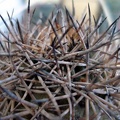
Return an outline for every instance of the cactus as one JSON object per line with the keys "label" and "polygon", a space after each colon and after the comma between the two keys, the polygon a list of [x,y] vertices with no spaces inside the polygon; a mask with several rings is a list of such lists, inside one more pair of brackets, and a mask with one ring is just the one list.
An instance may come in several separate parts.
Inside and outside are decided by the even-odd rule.
{"label": "cactus", "polygon": [[30,14],[32,14],[30,11],[30,2],[28,5],[28,10],[27,23],[26,27],[22,24],[19,23],[19,20],[16,21],[17,27],[16,29],[10,18],[11,26],[8,26],[2,16],[1,17],[7,28],[8,28],[9,34],[7,34],[0,32],[3,36],[0,41],[1,48],[0,57],[0,120],[11,120],[15,119],[20,120],[87,120],[109,119],[114,120],[119,120],[120,108],[120,87],[119,62],[119,45],[113,44],[119,40],[118,35],[119,31],[116,30],[116,24],[119,18],[118,18],[102,33],[99,32],[99,29],[107,18],[96,20],[94,18],[94,24],[91,22],[93,18],[92,17],[89,5],[88,6],[88,12],[89,18],[87,19],[85,14],[80,22],[74,19],[73,17],[65,7],[64,10],[58,9],[52,15],[50,19],[44,25],[36,24],[31,29],[31,23],[32,25]]}

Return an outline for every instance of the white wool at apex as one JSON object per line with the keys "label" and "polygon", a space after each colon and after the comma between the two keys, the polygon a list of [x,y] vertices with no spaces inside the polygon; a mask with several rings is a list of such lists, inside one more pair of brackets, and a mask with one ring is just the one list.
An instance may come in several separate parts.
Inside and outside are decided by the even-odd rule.
{"label": "white wool at apex", "polygon": [[[13,22],[17,19],[19,19],[20,22],[23,12],[23,11],[27,9],[28,0],[0,0],[0,15],[3,17],[7,24],[9,24],[9,19],[7,13],[8,12],[10,16],[11,17]],[[45,4],[47,3],[50,4],[48,3],[52,4],[56,4],[61,0],[30,0],[30,6],[32,6],[38,4]],[[7,30],[6,27],[3,22],[1,18],[0,19],[0,29],[3,33],[4,32]]]}
{"label": "white wool at apex", "polygon": [[[21,15],[20,14],[23,10],[24,8],[25,10],[26,6],[22,4],[24,3],[20,0],[0,0],[0,14],[6,22],[8,25],[9,23],[9,19],[7,13],[7,11],[14,22],[15,17],[16,18],[20,19]],[[6,32],[6,27],[3,22],[1,18],[0,19],[0,30],[4,32],[5,30]]]}

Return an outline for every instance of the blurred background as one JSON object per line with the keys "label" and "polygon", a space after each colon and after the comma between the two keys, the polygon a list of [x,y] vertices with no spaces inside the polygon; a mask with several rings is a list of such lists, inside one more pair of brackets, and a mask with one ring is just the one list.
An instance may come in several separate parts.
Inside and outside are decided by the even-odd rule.
{"label": "blurred background", "polygon": [[[87,11],[88,2],[89,2],[91,10],[92,15],[94,15],[97,20],[100,16],[100,15],[107,16],[107,21],[109,25],[120,15],[120,0],[74,0],[75,10],[75,16],[77,20],[80,20],[81,17],[85,11]],[[34,17],[33,22],[36,22],[40,17],[41,19],[44,23],[46,18],[47,19],[50,14],[55,7],[61,7],[66,6],[71,13],[72,11],[72,0],[32,0],[30,1],[31,7],[32,12],[35,8],[36,9]],[[0,13],[1,15],[9,25],[9,21],[7,13],[7,11],[14,22],[18,17],[19,21],[25,21],[24,18],[25,13],[26,15],[27,3],[28,5],[28,0],[0,0]],[[0,29],[1,31],[5,31],[6,29],[5,25],[4,25],[2,20],[0,17]],[[120,23],[119,21],[117,27],[120,28]],[[43,18],[45,19],[42,19]]]}

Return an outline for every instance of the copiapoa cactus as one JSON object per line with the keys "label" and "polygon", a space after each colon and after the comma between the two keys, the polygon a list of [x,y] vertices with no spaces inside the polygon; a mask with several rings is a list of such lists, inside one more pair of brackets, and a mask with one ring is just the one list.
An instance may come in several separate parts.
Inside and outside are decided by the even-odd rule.
{"label": "copiapoa cactus", "polygon": [[0,55],[0,120],[61,120],[106,120],[104,119],[119,120],[120,118],[120,76],[118,73],[120,68],[119,55],[119,45],[114,44],[119,40],[119,31],[116,30],[116,24],[119,18],[116,19],[103,33],[99,33],[99,29],[107,18],[96,20],[94,17],[94,23],[91,22],[93,18],[92,17],[89,5],[88,6],[88,14],[90,18],[86,19],[86,14],[81,18],[81,22],[74,19],[74,15],[71,15],[65,7],[64,10],[58,9],[55,11],[44,25],[41,25],[37,23],[31,28],[32,21],[31,20],[31,16],[34,17],[33,12],[30,12],[30,2],[29,0],[28,8],[27,25],[20,24],[18,20],[16,21],[17,27],[16,29],[10,18],[11,25],[9,27],[2,16],[0,16],[8,29],[9,34],[4,34],[1,30],[0,32],[3,37],[1,38],[0,43],[1,50]]}

